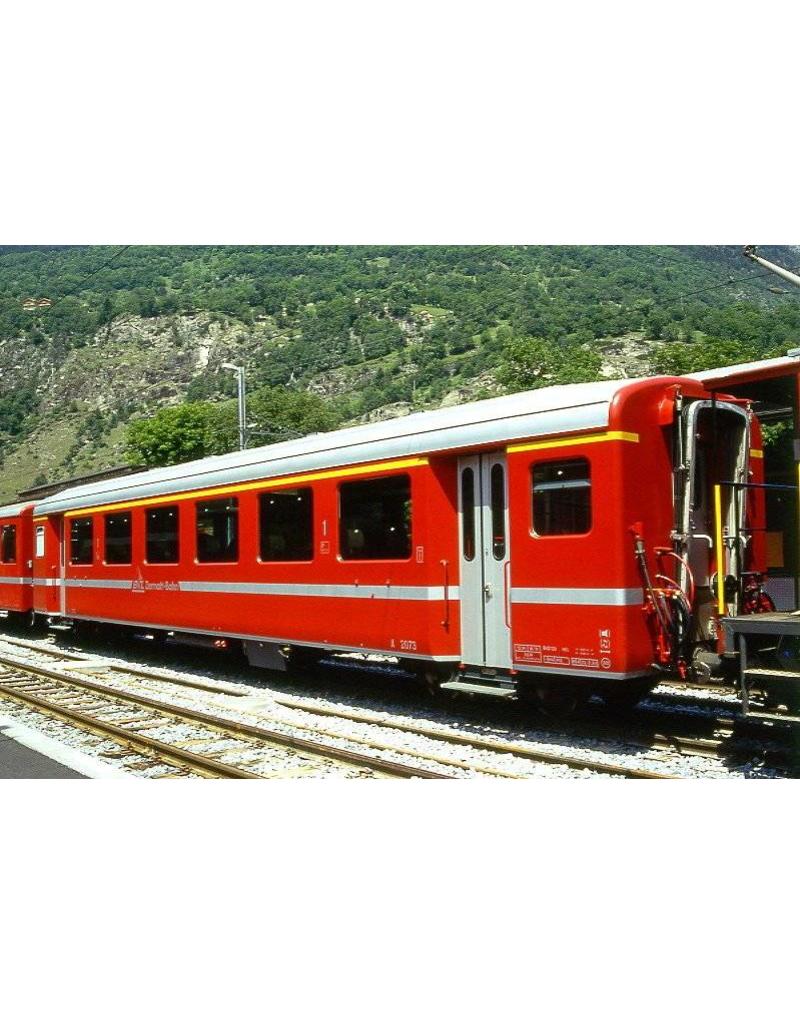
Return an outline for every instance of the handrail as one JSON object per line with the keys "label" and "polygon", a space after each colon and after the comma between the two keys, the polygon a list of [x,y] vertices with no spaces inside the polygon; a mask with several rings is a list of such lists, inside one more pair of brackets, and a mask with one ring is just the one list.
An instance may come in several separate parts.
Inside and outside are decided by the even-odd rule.
{"label": "handrail", "polygon": [[715,523],[716,557],[717,569],[716,573],[717,581],[717,599],[719,615],[724,615],[726,611],[725,600],[725,565],[723,539],[722,508],[721,484],[716,483],[714,487],[714,505]]}
{"label": "handrail", "polygon": [[504,616],[505,626],[510,629],[511,628],[510,621],[510,560],[507,560],[504,565],[503,573],[504,581]]}
{"label": "handrail", "polygon": [[449,605],[450,601],[449,592],[449,563],[447,559],[439,560],[444,570],[444,586],[443,590],[444,606],[444,617],[440,624],[446,629],[449,629],[450,617],[450,612]]}

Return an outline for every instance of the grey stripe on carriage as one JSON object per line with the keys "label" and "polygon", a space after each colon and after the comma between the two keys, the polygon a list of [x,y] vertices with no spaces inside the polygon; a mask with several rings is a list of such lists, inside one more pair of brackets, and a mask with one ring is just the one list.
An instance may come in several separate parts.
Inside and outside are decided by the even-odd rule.
{"label": "grey stripe on carriage", "polygon": [[271,583],[212,581],[142,581],[111,579],[79,579],[69,578],[64,582],[68,588],[89,589],[115,589],[135,591],[137,586],[149,593],[170,593],[183,592],[278,596],[425,601],[457,600],[459,596],[458,587],[445,588],[441,586],[397,586],[389,584],[340,585],[336,584]]}
{"label": "grey stripe on carriage", "polygon": [[511,602],[518,604],[621,606],[639,605],[643,603],[644,597],[642,588],[511,588]]}

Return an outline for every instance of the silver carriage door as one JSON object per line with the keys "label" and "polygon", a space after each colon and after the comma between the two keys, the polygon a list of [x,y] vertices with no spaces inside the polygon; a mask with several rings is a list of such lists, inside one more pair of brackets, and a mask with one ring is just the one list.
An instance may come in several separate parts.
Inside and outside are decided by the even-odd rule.
{"label": "silver carriage door", "polygon": [[509,585],[510,565],[508,495],[506,459],[504,452],[486,455],[468,456],[459,459],[459,496],[461,552],[460,595],[462,642],[462,661],[468,665],[509,668],[511,664],[510,597]]}

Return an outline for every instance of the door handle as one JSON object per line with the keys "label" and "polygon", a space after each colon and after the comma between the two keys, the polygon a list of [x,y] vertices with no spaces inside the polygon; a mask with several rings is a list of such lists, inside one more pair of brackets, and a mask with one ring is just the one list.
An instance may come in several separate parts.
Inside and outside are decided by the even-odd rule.
{"label": "door handle", "polygon": [[483,588],[485,599],[488,600],[491,598],[492,586],[490,583],[486,583]]}

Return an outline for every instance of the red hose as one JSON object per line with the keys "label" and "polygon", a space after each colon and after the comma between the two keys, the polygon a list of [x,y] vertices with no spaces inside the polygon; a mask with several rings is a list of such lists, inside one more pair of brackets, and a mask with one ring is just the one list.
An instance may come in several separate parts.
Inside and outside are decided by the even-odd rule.
{"label": "red hose", "polygon": [[[689,593],[684,595],[689,603],[690,609],[694,604],[696,589],[693,574],[686,559],[673,551],[669,550],[662,553],[670,555],[676,559],[686,570],[689,587]],[[677,589],[683,589],[679,587]]]}

